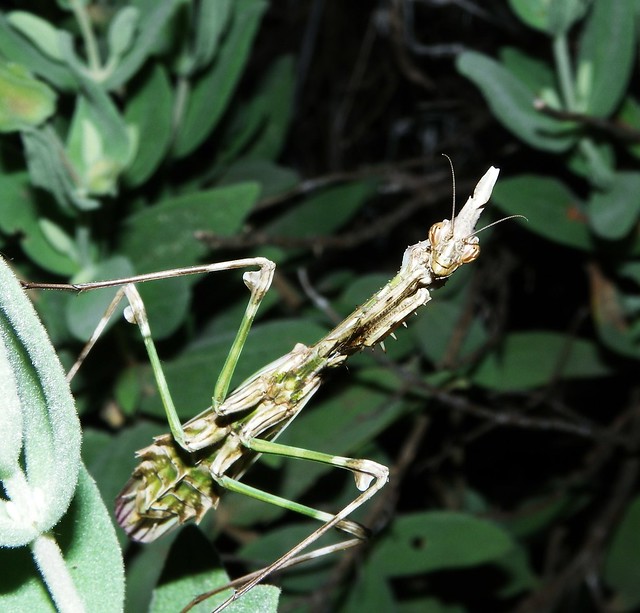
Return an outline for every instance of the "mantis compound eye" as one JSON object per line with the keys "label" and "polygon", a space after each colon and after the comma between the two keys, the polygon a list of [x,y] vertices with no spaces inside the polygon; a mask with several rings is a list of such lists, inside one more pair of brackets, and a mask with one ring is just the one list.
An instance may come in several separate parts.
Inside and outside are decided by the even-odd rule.
{"label": "mantis compound eye", "polygon": [[472,237],[469,241],[465,243],[460,256],[460,261],[464,264],[469,263],[475,260],[479,257],[480,251],[480,246],[476,237]]}
{"label": "mantis compound eye", "polygon": [[444,221],[436,223],[432,225],[429,231],[429,240],[433,249],[444,240],[449,237],[450,237],[452,233],[451,224],[448,220],[444,220]]}

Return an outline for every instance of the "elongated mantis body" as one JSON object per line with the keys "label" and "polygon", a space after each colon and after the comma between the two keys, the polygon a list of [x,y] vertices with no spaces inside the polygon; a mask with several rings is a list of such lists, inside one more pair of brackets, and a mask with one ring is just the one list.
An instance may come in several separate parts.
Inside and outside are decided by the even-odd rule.
{"label": "elongated mantis body", "polygon": [[[255,258],[136,276],[131,278],[74,285],[50,285],[23,283],[26,288],[53,288],[80,291],[121,285],[108,313],[112,312],[124,294],[129,301],[128,318],[139,325],[151,362],[172,433],[156,437],[151,445],[137,452],[140,462],[116,500],[116,519],[132,539],[143,542],[153,541],[174,528],[192,519],[199,522],[208,510],[216,507],[224,490],[231,490],[264,500],[322,521],[323,525],[283,556],[254,576],[217,610],[222,608],[278,569],[288,564],[323,534],[335,526],[353,537],[332,549],[348,547],[367,537],[367,529],[346,518],[383,487],[388,477],[388,468],[373,461],[342,457],[283,445],[274,441],[304,407],[321,385],[327,371],[340,365],[352,354],[380,342],[430,299],[430,290],[439,287],[459,266],[477,259],[480,249],[475,227],[500,172],[492,166],[479,182],[473,194],[455,218],[437,223],[430,228],[428,239],[406,248],[399,271],[394,278],[314,345],[297,344],[292,350],[248,378],[232,394],[227,394],[231,377],[260,302],[271,284],[275,265],[265,258]],[[234,343],[215,388],[211,406],[183,425],[177,416],[152,338],[143,303],[134,284],[162,278],[247,267],[259,268],[244,274],[244,280],[251,292],[251,297]],[[262,453],[320,462],[352,471],[359,494],[335,516],[255,489],[239,480],[252,462]],[[106,316],[79,358],[80,364],[106,323]]]}

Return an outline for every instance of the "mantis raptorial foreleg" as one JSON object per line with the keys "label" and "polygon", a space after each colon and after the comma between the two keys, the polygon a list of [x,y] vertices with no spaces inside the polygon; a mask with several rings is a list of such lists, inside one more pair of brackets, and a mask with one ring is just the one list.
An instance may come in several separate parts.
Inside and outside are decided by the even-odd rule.
{"label": "mantis raptorial foreleg", "polygon": [[259,270],[246,272],[242,277],[251,293],[245,312],[223,367],[219,375],[213,392],[212,405],[215,411],[225,399],[236,366],[261,302],[271,285],[276,264],[265,258],[257,257],[168,270],[155,273],[144,274],[122,279],[74,284],[43,284],[23,282],[23,286],[28,289],[54,289],[75,291],[79,292],[120,286],[92,335],[67,375],[69,381],[73,378],[102,333],[123,297],[127,297],[129,304],[124,314],[130,322],[138,325],[149,357],[154,375],[172,434],[181,447],[189,450],[189,443],[185,438],[183,429],[169,390],[151,332],[144,304],[135,284],[145,282],[191,275],[230,270],[256,266]]}

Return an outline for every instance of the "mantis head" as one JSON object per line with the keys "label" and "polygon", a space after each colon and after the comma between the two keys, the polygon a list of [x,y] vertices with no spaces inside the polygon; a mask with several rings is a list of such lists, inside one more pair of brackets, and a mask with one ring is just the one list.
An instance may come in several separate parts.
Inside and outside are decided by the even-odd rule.
{"label": "mantis head", "polygon": [[473,235],[457,239],[454,232],[454,223],[446,219],[431,226],[429,233],[429,240],[431,244],[430,265],[432,271],[436,277],[447,277],[463,264],[469,263],[477,259],[480,253],[480,247],[478,237]]}

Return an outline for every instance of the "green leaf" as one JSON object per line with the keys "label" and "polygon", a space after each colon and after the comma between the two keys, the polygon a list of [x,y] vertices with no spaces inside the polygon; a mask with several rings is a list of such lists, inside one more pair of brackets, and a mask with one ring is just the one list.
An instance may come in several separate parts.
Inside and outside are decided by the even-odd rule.
{"label": "green leaf", "polygon": [[[118,290],[114,288],[104,288],[76,294],[67,304],[65,316],[68,328],[75,338],[82,341],[88,341]],[[70,280],[71,283],[80,283],[121,278],[134,275],[134,270],[132,264],[125,256],[115,256],[104,260],[97,264],[83,269]],[[106,330],[116,322],[123,311],[126,304],[126,299],[112,316],[107,325]]]}
{"label": "green leaf", "polygon": [[193,20],[194,31],[190,37],[188,43],[191,48],[185,61],[185,65],[180,67],[179,72],[185,75],[190,75],[208,65],[214,58],[219,48],[221,40],[232,15],[233,0],[218,0],[213,3],[209,2],[201,3],[192,7],[196,14]]}
{"label": "green leaf", "polygon": [[56,93],[44,83],[31,76],[24,67],[14,63],[10,63],[0,60],[0,132],[8,133],[24,129],[30,126],[36,126],[44,122],[54,113],[56,105]]}
{"label": "green leaf", "polygon": [[121,89],[147,60],[157,44],[165,34],[165,28],[177,8],[182,4],[182,0],[156,0],[137,7],[140,11],[139,26],[136,37],[126,54],[122,56],[116,68],[107,78],[104,83],[104,88],[111,91]]}
{"label": "green leaf", "polygon": [[636,497],[627,507],[623,518],[617,526],[605,560],[603,577],[608,586],[615,591],[615,609],[619,611],[630,611],[636,609],[640,604],[640,584],[638,580],[638,570],[640,566],[640,498]]}
{"label": "green leaf", "polygon": [[593,7],[581,40],[577,71],[579,83],[584,83],[583,90],[580,94],[584,111],[589,114],[601,117],[608,117],[618,106],[624,95],[630,78],[636,54],[635,27],[634,20],[629,18],[636,13],[636,0],[620,0],[614,3],[607,0],[594,0]]}
{"label": "green leaf", "polygon": [[280,166],[265,160],[241,158],[238,162],[228,168],[218,181],[218,185],[221,186],[250,181],[259,183],[261,188],[260,200],[280,194],[295,187],[300,181],[299,175],[292,169]]}
{"label": "green leaf", "polygon": [[163,567],[178,532],[174,532],[153,543],[146,544],[144,548],[127,566],[127,573],[126,580],[127,588],[125,608],[125,613],[136,613],[149,610],[153,592],[162,573]]}
{"label": "green leaf", "polygon": [[329,235],[341,227],[364,205],[367,200],[375,191],[377,185],[375,181],[360,181],[328,188],[317,193],[305,199],[301,204],[281,215],[267,226],[268,232],[273,235],[298,238],[322,236]]}
{"label": "green leaf", "polygon": [[637,306],[633,306],[636,300],[634,295],[631,301],[631,305],[624,304],[629,302],[614,281],[605,276],[599,267],[590,267],[591,279],[591,298],[593,318],[599,338],[607,347],[620,354],[637,359],[640,354],[640,337],[637,318]]}
{"label": "green leaf", "polygon": [[77,262],[81,259],[75,243],[68,234],[64,231],[62,227],[48,219],[44,218],[39,220],[38,224],[42,233],[49,244],[57,252],[66,256],[72,261]]}
{"label": "green leaf", "polygon": [[139,89],[132,91],[126,111],[125,116],[126,123],[136,128],[138,145],[136,155],[131,165],[125,172],[124,177],[129,186],[134,187],[141,185],[155,172],[167,154],[172,136],[173,93],[166,71],[160,64],[155,64],[145,77]]}
{"label": "green leaf", "polygon": [[293,107],[293,99],[295,86],[294,61],[293,56],[285,56],[278,59],[268,70],[261,84],[258,96],[253,102],[254,112],[260,113],[261,118],[259,134],[254,138],[249,148],[245,153],[246,157],[264,160],[276,160],[280,154],[287,135]]}
{"label": "green leaf", "polygon": [[59,48],[58,41],[59,31],[47,21],[31,13],[20,11],[13,11],[7,14],[7,21],[36,47],[52,59],[61,62],[63,58]]}
{"label": "green leaf", "polygon": [[547,0],[509,0],[509,4],[514,12],[524,23],[533,28],[554,36],[565,34],[574,23],[583,16],[590,4],[591,0],[563,0],[559,1]]}
{"label": "green leaf", "polygon": [[514,544],[509,535],[498,526],[492,522],[461,513],[434,511],[410,514],[399,517],[382,537],[370,558],[370,572],[389,577],[395,577],[446,569],[459,569],[500,560],[504,556],[513,548]]}
{"label": "green leaf", "polygon": [[137,8],[130,6],[125,6],[118,11],[109,26],[108,35],[108,39],[110,54],[109,61],[118,61],[121,56],[130,49],[134,39],[134,35],[139,24],[140,14]]}
{"label": "green leaf", "polygon": [[571,247],[591,251],[595,247],[587,226],[587,219],[582,202],[562,183],[556,179],[532,175],[521,175],[521,176],[500,180],[494,189],[492,201],[506,213],[526,215],[527,220],[515,220],[526,229],[555,242]]}
{"label": "green leaf", "polygon": [[117,193],[117,184],[119,176],[128,165],[134,154],[134,144],[123,118],[111,100],[102,89],[89,80],[83,79],[83,95],[78,97],[67,140],[67,153],[70,161],[74,168],[80,194],[113,195]]}
{"label": "green leaf", "polygon": [[209,135],[219,120],[227,106],[241,76],[258,26],[268,3],[263,0],[236,0],[231,25],[218,52],[216,62],[194,83],[193,90],[187,104],[186,112],[178,132],[175,147],[176,157],[184,157],[197,148]]}
{"label": "green leaf", "polygon": [[[229,577],[222,569],[214,572],[203,572],[185,577],[159,587],[154,592],[150,613],[173,613],[180,610],[194,598],[199,595],[225,585],[229,583]],[[255,587],[246,594],[224,609],[230,613],[254,613],[258,611],[266,613],[277,613],[277,608],[280,590],[274,586],[260,585]],[[230,589],[219,593],[200,603],[191,609],[194,613],[208,613],[225,601],[233,593]]]}
{"label": "green leaf", "polygon": [[588,203],[587,211],[590,225],[593,229],[594,233],[607,240],[616,240],[628,235],[637,223],[640,212],[640,201],[637,196],[640,191],[640,173],[634,172],[620,172],[615,174],[615,179],[609,190],[596,191],[592,192],[592,196]]}
{"label": "green leaf", "polygon": [[[465,337],[460,339],[460,325],[468,310],[464,294],[460,294],[456,301],[442,299],[438,297],[428,305],[412,325],[412,333],[417,340],[424,355],[434,363],[439,364],[443,361],[459,360],[479,350],[488,341],[486,332],[478,319],[474,319],[467,328]],[[455,348],[455,354],[449,354]]]}
{"label": "green leaf", "polygon": [[[254,183],[244,183],[180,196],[163,201],[129,217],[126,221],[121,236],[120,252],[130,258],[139,273],[156,271],[195,264],[207,253],[207,248],[194,237],[197,231],[210,230],[222,235],[231,235],[239,230],[246,217],[254,205],[259,192],[259,186]],[[145,303],[154,335],[159,338],[172,334],[186,316],[190,298],[189,288],[197,278],[183,278],[150,283],[139,288]]]}
{"label": "green leaf", "polygon": [[0,55],[12,62],[20,64],[60,89],[73,91],[77,89],[77,82],[69,69],[61,63],[47,55],[52,50],[48,48],[46,53],[10,25],[4,15],[0,14]]}
{"label": "green leaf", "polygon": [[[624,100],[616,121],[626,128],[640,133],[640,105],[636,99],[628,95]],[[626,150],[637,159],[640,158],[640,144],[629,143],[626,147]]]}
{"label": "green leaf", "polygon": [[534,102],[538,93],[530,90],[528,86],[495,60],[481,54],[468,51],[458,56],[456,63],[458,71],[475,83],[482,92],[495,117],[509,130],[532,147],[551,152],[567,151],[575,142],[576,136],[572,131],[575,127],[568,122],[561,122],[545,115],[534,108]]}
{"label": "green leaf", "polygon": [[[27,544],[44,532],[51,529],[65,512],[74,494],[80,462],[80,428],[73,401],[64,373],[46,333],[26,295],[3,259],[0,263],[0,341],[4,344],[2,369],[7,375],[7,398],[12,398],[12,420],[6,424],[8,430],[0,442],[4,447],[0,456],[4,491],[9,501],[0,501],[0,542],[5,546],[15,547]],[[15,397],[19,399],[20,424],[16,419]],[[21,428],[20,437],[15,434],[14,428]]]}
{"label": "green leaf", "polygon": [[[357,573],[355,583],[351,585],[349,590],[348,599],[343,609],[343,613],[360,613],[363,611],[396,611],[394,592],[391,588],[388,581],[374,573],[370,572]],[[428,613],[424,608],[421,613]]]}
{"label": "green leaf", "polygon": [[71,171],[71,163],[64,154],[62,145],[52,130],[33,129],[22,132],[23,145],[25,149],[29,171],[33,185],[40,187],[50,192],[65,213],[72,214],[78,209],[84,211],[92,210],[97,208],[101,205],[97,200],[89,198],[77,188],[76,178]]}
{"label": "green leaf", "polygon": [[534,92],[548,103],[556,107],[560,104],[558,95],[556,91],[556,77],[550,66],[544,62],[526,54],[518,48],[510,47],[502,47],[499,52],[499,56],[505,68],[524,84],[530,91]]}
{"label": "green leaf", "polygon": [[32,261],[48,271],[63,275],[69,275],[75,273],[78,269],[79,264],[66,253],[62,253],[53,247],[45,235],[42,228],[42,221],[46,220],[38,206],[32,189],[29,184],[29,175],[25,172],[0,174],[0,192],[3,196],[2,206],[0,206],[0,228],[2,232],[10,236],[15,235],[20,238],[20,244],[24,252]]}
{"label": "green leaf", "polygon": [[179,196],[162,201],[129,217],[126,221],[121,240],[120,250],[132,260],[138,272],[147,272],[194,264],[208,251],[193,237],[196,231],[211,230],[218,234],[228,236],[238,232],[255,203],[260,189],[255,183],[243,183]]}
{"label": "green leaf", "polygon": [[482,361],[472,377],[476,384],[493,389],[503,391],[521,390],[544,386],[552,381],[576,378],[592,378],[606,375],[611,372],[599,355],[597,346],[590,341],[579,339],[569,339],[562,334],[541,331],[509,334],[500,348]]}
{"label": "green leaf", "polygon": [[[69,510],[55,529],[55,536],[61,547],[65,565],[87,611],[122,612],[124,597],[124,573],[122,556],[113,527],[96,486],[83,466],[79,474],[77,490]],[[40,577],[35,571],[35,564],[26,548],[14,549],[0,549],[0,564],[4,570],[0,577],[0,608],[4,611],[56,611]]]}

